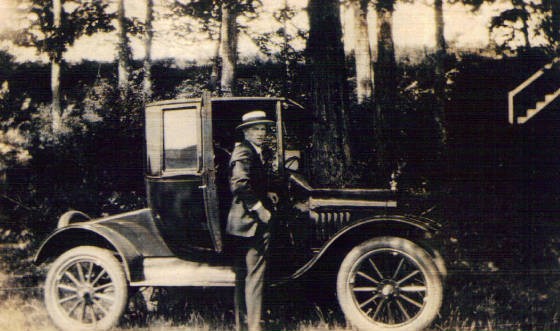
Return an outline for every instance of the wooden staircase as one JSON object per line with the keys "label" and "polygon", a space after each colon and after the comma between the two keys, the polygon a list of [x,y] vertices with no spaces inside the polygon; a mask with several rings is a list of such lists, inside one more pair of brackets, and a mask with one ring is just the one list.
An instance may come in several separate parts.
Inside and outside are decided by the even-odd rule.
{"label": "wooden staircase", "polygon": [[555,58],[552,62],[547,64],[514,89],[508,93],[508,119],[510,124],[515,125],[520,125],[524,124],[557,99],[560,95],[560,58]]}

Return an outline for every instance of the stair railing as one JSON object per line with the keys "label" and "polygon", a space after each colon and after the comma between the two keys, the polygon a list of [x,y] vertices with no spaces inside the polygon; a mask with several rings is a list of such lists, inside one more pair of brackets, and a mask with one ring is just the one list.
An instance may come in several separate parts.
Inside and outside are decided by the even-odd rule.
{"label": "stair railing", "polygon": [[551,69],[554,64],[560,61],[560,58],[554,58],[553,61],[547,64],[540,69],[519,85],[514,89],[508,92],[508,119],[509,123],[513,125],[517,124],[515,108],[514,97],[534,82],[544,74],[546,70]]}

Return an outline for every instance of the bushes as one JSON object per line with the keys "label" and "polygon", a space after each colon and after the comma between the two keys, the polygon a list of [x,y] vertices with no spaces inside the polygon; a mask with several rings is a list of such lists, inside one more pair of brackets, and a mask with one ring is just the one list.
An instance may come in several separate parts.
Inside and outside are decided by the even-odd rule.
{"label": "bushes", "polygon": [[83,100],[69,101],[65,109],[65,126],[61,133],[53,135],[50,129],[50,108],[45,105],[40,105],[31,111],[33,115],[25,126],[24,135],[29,142],[25,151],[30,157],[28,164],[18,164],[7,169],[5,204],[1,207],[0,213],[23,227],[28,227],[41,236],[52,230],[59,215],[70,208],[77,209],[97,216],[103,213],[112,213],[136,208],[144,205],[142,168],[143,162],[143,101],[138,87],[133,84],[124,102],[120,100],[118,91],[106,80],[100,79],[92,88],[87,91]]}

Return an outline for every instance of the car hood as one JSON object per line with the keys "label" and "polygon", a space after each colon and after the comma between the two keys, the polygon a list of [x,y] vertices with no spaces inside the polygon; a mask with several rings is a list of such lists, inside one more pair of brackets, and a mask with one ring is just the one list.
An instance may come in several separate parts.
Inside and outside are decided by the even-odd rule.
{"label": "car hood", "polygon": [[396,191],[388,189],[369,189],[355,188],[343,189],[321,188],[312,188],[304,178],[296,174],[291,174],[289,179],[305,191],[308,198],[307,203],[309,209],[313,210],[319,208],[337,207],[356,208],[368,208],[393,207],[397,207],[396,196]]}

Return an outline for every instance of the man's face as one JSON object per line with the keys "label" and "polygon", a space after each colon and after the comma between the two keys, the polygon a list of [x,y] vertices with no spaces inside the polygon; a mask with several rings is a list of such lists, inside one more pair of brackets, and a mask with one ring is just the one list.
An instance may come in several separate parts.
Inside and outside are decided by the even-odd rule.
{"label": "man's face", "polygon": [[267,129],[265,124],[256,124],[249,127],[244,130],[245,139],[253,144],[257,146],[261,146],[264,141],[264,139],[266,135],[266,129]]}

